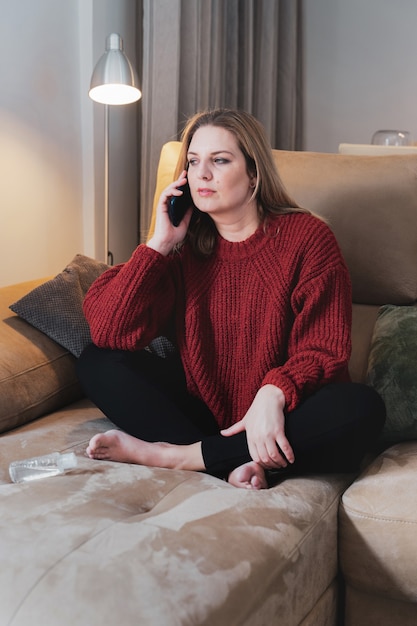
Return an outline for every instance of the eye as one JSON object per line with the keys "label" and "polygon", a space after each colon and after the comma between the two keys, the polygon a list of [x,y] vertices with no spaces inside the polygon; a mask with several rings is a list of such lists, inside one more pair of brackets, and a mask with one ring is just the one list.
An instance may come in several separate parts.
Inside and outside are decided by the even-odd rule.
{"label": "eye", "polygon": [[193,158],[190,158],[188,161],[187,165],[190,166],[196,165],[197,163],[197,159]]}
{"label": "eye", "polygon": [[230,162],[229,159],[222,157],[217,157],[214,159],[214,163],[217,164],[226,164]]}

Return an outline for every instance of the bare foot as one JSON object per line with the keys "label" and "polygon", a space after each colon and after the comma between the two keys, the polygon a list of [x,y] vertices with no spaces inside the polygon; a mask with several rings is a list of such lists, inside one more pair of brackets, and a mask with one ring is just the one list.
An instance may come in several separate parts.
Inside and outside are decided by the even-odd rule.
{"label": "bare foot", "polygon": [[230,474],[227,481],[234,486],[240,488],[259,490],[268,488],[265,472],[261,465],[253,461],[251,461],[234,469]]}
{"label": "bare foot", "polygon": [[[86,450],[87,457],[97,460],[107,460],[172,469],[184,469],[200,471],[205,469],[202,457],[200,443],[188,445],[177,445],[160,442],[152,443],[134,437],[120,430],[110,430],[103,433],[99,433],[92,437]],[[256,490],[268,488],[264,470],[261,465],[253,461],[236,468],[229,475],[228,482],[236,487]]]}
{"label": "bare foot", "polygon": [[86,454],[92,459],[99,460],[106,460],[173,469],[185,469],[201,471],[204,467],[201,451],[201,443],[186,445],[177,445],[159,442],[154,443],[139,439],[119,430],[110,430],[103,433],[99,433],[92,437],[86,450]]}
{"label": "bare foot", "polygon": [[86,453],[90,458],[98,460],[109,460],[129,463],[144,464],[144,459],[150,452],[149,448],[150,444],[118,430],[110,430],[104,433],[99,433],[92,437],[87,448]]}

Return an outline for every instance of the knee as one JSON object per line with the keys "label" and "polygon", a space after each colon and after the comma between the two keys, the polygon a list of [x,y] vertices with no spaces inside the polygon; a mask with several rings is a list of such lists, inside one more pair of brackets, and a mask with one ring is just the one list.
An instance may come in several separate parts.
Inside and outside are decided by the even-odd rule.
{"label": "knee", "polygon": [[368,424],[368,428],[373,432],[377,434],[381,431],[384,425],[386,417],[386,410],[384,401],[376,390],[365,384],[358,384],[353,384],[354,393],[356,394],[356,401],[362,421],[363,420]]}
{"label": "knee", "polygon": [[334,399],[336,403],[332,406],[337,408],[341,420],[347,420],[358,434],[365,437],[370,440],[377,438],[384,426],[386,414],[385,405],[380,395],[371,387],[362,383],[351,383],[332,384],[323,390],[331,396],[335,394]]}
{"label": "knee", "polygon": [[91,343],[82,352],[76,363],[77,374],[81,383],[85,388],[92,381],[100,380],[102,385],[104,381],[120,380],[126,373],[131,371],[138,372],[142,371],[146,373],[152,366],[152,359],[161,360],[145,350],[134,352],[129,351],[105,348],[100,348]]}
{"label": "knee", "polygon": [[83,370],[86,364],[90,364],[93,359],[95,360],[97,353],[101,350],[94,345],[95,344],[89,343],[84,349],[77,360],[76,364],[77,370]]}
{"label": "knee", "polygon": [[98,371],[100,371],[108,359],[107,355],[112,352],[111,351],[99,348],[92,343],[87,345],[76,362],[76,371],[80,382],[84,385],[90,380],[92,376],[96,377]]}

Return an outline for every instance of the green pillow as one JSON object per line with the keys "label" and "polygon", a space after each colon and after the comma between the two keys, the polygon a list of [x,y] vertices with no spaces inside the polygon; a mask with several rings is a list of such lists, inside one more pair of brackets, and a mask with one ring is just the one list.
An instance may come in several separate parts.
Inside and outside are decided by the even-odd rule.
{"label": "green pillow", "polygon": [[367,382],[380,393],[386,405],[387,417],[381,438],[384,443],[390,444],[412,439],[417,439],[417,308],[413,306],[402,306],[386,305],[380,308],[373,335],[367,373]]}

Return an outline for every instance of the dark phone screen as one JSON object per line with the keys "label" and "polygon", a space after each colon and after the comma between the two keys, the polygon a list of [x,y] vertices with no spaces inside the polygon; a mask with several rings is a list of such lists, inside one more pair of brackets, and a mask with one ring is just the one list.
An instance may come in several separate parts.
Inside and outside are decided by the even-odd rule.
{"label": "dark phone screen", "polygon": [[180,196],[171,196],[168,203],[168,214],[171,221],[174,226],[178,226],[179,225],[188,209],[193,205],[190,189],[188,183],[187,183],[177,188],[184,193]]}

